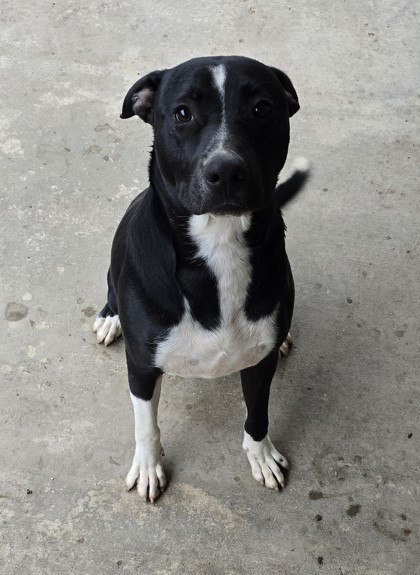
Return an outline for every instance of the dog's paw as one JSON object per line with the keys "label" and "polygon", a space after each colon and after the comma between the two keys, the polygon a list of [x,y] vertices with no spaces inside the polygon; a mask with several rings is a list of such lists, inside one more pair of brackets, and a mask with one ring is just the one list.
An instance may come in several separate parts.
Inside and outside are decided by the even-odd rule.
{"label": "dog's paw", "polygon": [[140,450],[136,449],[132,465],[126,477],[125,483],[126,483],[127,490],[131,490],[137,483],[137,492],[144,500],[154,503],[164,490],[166,486],[167,482],[166,476],[161,462],[161,458],[163,454],[163,450],[161,446],[156,457],[153,450]]}
{"label": "dog's paw", "polygon": [[284,488],[285,482],[285,478],[280,468],[288,469],[289,465],[287,459],[276,450],[271,441],[268,435],[261,441],[255,441],[245,430],[244,437],[243,448],[247,456],[250,463],[253,477],[262,485],[274,490],[278,491],[280,487]]}
{"label": "dog's paw", "polygon": [[307,158],[301,157],[297,157],[293,163],[293,167],[296,171],[300,172],[305,173],[309,172],[311,169],[311,163]]}
{"label": "dog's paw", "polygon": [[282,344],[279,349],[281,358],[282,357],[288,357],[291,348],[293,344],[293,341],[289,332],[286,338],[286,339]]}
{"label": "dog's paw", "polygon": [[98,315],[93,325],[93,330],[97,335],[97,340],[99,344],[103,342],[105,346],[107,346],[117,339],[122,333],[120,321],[118,315],[103,317]]}

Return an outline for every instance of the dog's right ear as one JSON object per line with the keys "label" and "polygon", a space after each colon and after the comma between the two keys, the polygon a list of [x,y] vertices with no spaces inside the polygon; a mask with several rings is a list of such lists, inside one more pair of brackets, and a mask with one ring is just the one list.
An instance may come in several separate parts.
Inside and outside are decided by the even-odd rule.
{"label": "dog's right ear", "polygon": [[132,116],[137,115],[147,123],[153,124],[153,105],[157,91],[164,73],[166,72],[164,71],[155,71],[141,78],[130,88],[125,97],[123,104],[122,112],[120,116],[123,119],[131,118]]}

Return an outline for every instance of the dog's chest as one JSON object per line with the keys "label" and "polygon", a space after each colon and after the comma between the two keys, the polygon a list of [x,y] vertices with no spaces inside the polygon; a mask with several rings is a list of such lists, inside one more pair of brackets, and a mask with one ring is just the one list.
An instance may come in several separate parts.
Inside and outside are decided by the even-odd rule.
{"label": "dog's chest", "polygon": [[166,338],[158,344],[155,357],[155,365],[166,373],[183,377],[211,378],[224,376],[257,363],[265,357],[274,346],[276,337],[275,320],[276,313],[255,322],[248,320],[244,312],[244,308],[248,287],[251,280],[250,251],[245,242],[244,234],[250,223],[248,217],[215,217],[205,215],[192,217],[190,221],[190,234],[198,249],[198,255],[203,258],[217,280],[221,317],[220,325],[213,330],[206,329],[192,317],[188,302],[185,298],[185,311],[181,322],[170,330]]}

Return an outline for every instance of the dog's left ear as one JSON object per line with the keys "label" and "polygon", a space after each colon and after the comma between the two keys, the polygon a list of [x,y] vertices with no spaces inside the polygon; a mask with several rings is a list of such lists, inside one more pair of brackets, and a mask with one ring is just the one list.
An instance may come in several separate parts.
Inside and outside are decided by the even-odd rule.
{"label": "dog's left ear", "polygon": [[154,71],[138,80],[130,89],[126,95],[123,104],[122,112],[120,116],[123,119],[131,118],[132,116],[137,115],[147,123],[153,124],[153,105],[158,88],[165,71]]}
{"label": "dog's left ear", "polygon": [[280,82],[286,94],[288,100],[289,112],[289,117],[293,116],[299,109],[300,107],[297,94],[293,85],[290,79],[285,73],[278,69],[274,67],[270,67]]}

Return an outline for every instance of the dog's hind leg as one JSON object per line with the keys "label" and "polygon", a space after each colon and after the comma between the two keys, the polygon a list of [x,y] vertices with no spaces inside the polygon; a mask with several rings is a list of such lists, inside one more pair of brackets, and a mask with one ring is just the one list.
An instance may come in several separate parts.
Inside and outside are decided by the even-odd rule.
{"label": "dog's hind leg", "polygon": [[98,343],[103,343],[107,346],[118,338],[122,332],[118,312],[118,308],[116,296],[110,280],[110,274],[108,271],[108,301],[97,317],[93,325],[93,330],[97,335],[97,339]]}

